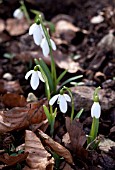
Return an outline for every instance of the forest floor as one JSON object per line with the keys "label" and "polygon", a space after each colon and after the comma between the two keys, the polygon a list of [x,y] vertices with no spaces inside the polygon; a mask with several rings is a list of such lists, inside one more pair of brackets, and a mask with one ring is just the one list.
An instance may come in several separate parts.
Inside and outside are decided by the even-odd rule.
{"label": "forest floor", "polygon": [[[79,170],[83,169],[90,170],[115,170],[115,164],[115,92],[115,0],[107,0],[101,1],[97,0],[93,1],[89,0],[86,1],[82,0],[68,0],[64,3],[59,0],[56,0],[54,5],[51,0],[47,1],[28,0],[24,2],[30,14],[32,21],[34,16],[30,11],[32,8],[43,12],[46,26],[50,28],[50,32],[52,39],[56,42],[57,50],[53,52],[57,73],[59,76],[65,69],[69,70],[62,80],[59,86],[66,80],[74,76],[84,75],[75,82],[76,84],[81,81],[83,85],[79,86],[75,86],[69,83],[66,86],[70,87],[74,98],[75,106],[75,114],[77,114],[81,108],[85,109],[79,119],[74,119],[71,123],[70,121],[71,103],[69,106],[67,113],[63,114],[58,110],[54,128],[54,134],[51,139],[48,122],[42,106],[48,104],[45,94],[44,84],[42,82],[37,90],[32,90],[29,80],[25,80],[25,74],[35,66],[34,58],[42,58],[50,69],[50,57],[45,58],[42,53],[40,47],[35,45],[32,36],[28,35],[29,25],[26,19],[17,20],[13,18],[13,11],[20,6],[18,0],[10,1],[4,0],[0,2],[0,169],[17,170],[21,169],[26,170],[49,170],[53,169],[74,170]],[[93,103],[93,93],[96,87],[101,86],[99,94],[101,109],[101,116],[99,120],[99,125],[98,140],[100,140],[99,146],[94,150],[87,148],[87,140],[86,135],[88,135],[90,131],[92,121],[91,114],[91,107]]]}

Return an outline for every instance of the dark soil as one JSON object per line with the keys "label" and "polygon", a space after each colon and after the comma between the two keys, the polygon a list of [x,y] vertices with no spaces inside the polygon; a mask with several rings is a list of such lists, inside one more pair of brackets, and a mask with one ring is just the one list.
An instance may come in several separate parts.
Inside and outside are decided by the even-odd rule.
{"label": "dark soil", "polygon": [[[60,0],[47,0],[26,0],[25,3],[28,10],[35,9],[43,12],[46,20],[53,22],[55,26],[62,20],[66,21],[67,25],[67,31],[60,27],[60,31],[56,26],[56,31],[50,34],[57,44],[57,50],[54,54],[58,76],[64,69],[68,69],[69,71],[63,80],[65,80],[73,76],[82,74],[83,78],[80,79],[84,84],[83,88],[77,88],[81,90],[77,93],[73,87],[72,91],[75,98],[76,112],[84,106],[84,111],[79,120],[70,125],[68,116],[70,116],[71,107],[70,105],[66,116],[59,112],[56,119],[54,135],[53,139],[68,149],[72,156],[75,165],[72,165],[62,159],[57,169],[72,170],[72,169],[103,170],[115,170],[115,142],[114,144],[115,136],[115,88],[115,0],[94,1],[90,0],[68,0],[64,1]],[[32,69],[35,64],[33,58],[43,58],[50,68],[50,63],[49,58],[44,58],[40,48],[34,44],[32,37],[28,35],[28,29],[29,27],[25,20],[20,23],[21,28],[17,28],[17,21],[14,21],[14,27],[12,22],[7,20],[14,17],[12,15],[14,10],[19,7],[19,2],[16,0],[11,1],[9,0],[3,0],[0,4],[0,81],[0,116],[5,112],[17,107],[23,107],[27,106],[27,94],[31,92],[41,100],[45,95],[43,83],[41,83],[38,90],[34,91],[31,89],[29,81],[25,81],[25,75],[28,70]],[[100,92],[102,108],[102,114],[100,120],[100,125],[98,137],[101,141],[111,140],[113,143],[108,142],[104,148],[110,148],[105,151],[102,147],[97,147],[96,150],[86,150],[86,140],[82,137],[89,133],[92,121],[90,114],[90,107],[93,101],[89,97],[88,91],[94,92],[95,87],[101,86],[102,91]],[[24,143],[25,139],[25,129],[31,130],[37,134],[37,129],[40,127],[43,131],[45,133],[49,135],[49,129],[48,125],[42,126],[38,126],[38,123],[32,123],[28,123],[24,126],[17,127],[14,129],[5,131],[4,128],[0,138],[0,156],[2,157],[6,152],[10,155],[16,151],[12,146],[16,147]],[[0,157],[0,169],[9,169],[13,170],[17,168],[17,163],[18,163],[22,170],[26,166],[25,158],[21,161],[11,164],[4,161]],[[90,22],[93,17],[99,15],[103,16],[104,21],[97,24],[93,24]],[[64,136],[67,131],[71,139],[71,144],[64,142]],[[73,24],[76,30],[70,28],[69,24]],[[35,16],[30,12],[31,20]],[[0,126],[3,123],[0,117]],[[2,28],[2,21],[4,24],[4,28]],[[11,22],[9,27],[7,22]],[[14,110],[14,114],[19,113]],[[41,102],[40,106],[45,104]],[[60,61],[64,61],[63,65]],[[6,73],[10,73],[10,75],[6,75]],[[40,119],[42,123],[44,119]],[[16,31],[12,32],[15,28]],[[72,87],[69,83],[68,86]],[[24,97],[20,97],[21,94]],[[48,144],[44,144],[45,147]],[[7,95],[9,93],[12,95]]]}

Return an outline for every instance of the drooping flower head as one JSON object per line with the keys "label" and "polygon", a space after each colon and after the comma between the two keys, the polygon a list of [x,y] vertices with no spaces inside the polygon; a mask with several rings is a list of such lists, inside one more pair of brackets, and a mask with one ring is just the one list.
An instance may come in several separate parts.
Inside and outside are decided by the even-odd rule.
{"label": "drooping flower head", "polygon": [[41,79],[42,82],[45,82],[41,73],[41,72],[35,69],[33,70],[31,70],[26,73],[25,78],[27,80],[31,74],[31,77],[30,84],[33,90],[36,90],[38,87]]}
{"label": "drooping flower head", "polygon": [[31,25],[29,29],[29,35],[33,35],[33,38],[36,45],[40,45],[43,37],[43,32],[41,24],[39,24],[39,25],[35,23]]}
{"label": "drooping flower head", "polygon": [[[39,22],[32,24],[29,29],[29,35],[33,35],[33,38],[36,45],[40,45],[41,49],[42,47],[43,54],[46,58],[50,52],[50,48],[48,43],[47,38],[42,27],[41,23]],[[56,50],[56,46],[54,41],[51,39],[50,40],[51,46],[53,50]]]}
{"label": "drooping flower head", "polygon": [[54,96],[50,99],[49,104],[52,105],[56,102],[57,99],[57,104],[59,104],[59,107],[62,113],[66,113],[67,111],[67,102],[71,102],[71,99],[69,95],[65,94],[58,94]]}
{"label": "drooping flower head", "polygon": [[21,19],[25,16],[24,15],[23,11],[19,8],[15,10],[13,14],[14,18]]}
{"label": "drooping flower head", "polygon": [[91,113],[92,119],[94,117],[98,119],[100,117],[101,113],[101,107],[99,103],[100,102],[94,102],[91,108]]}
{"label": "drooping flower head", "polygon": [[94,102],[91,108],[91,113],[92,119],[94,116],[97,120],[100,116],[101,114],[101,107],[99,103],[99,99],[98,92],[100,88],[99,86],[97,89],[96,87],[96,91],[95,89],[93,97]]}

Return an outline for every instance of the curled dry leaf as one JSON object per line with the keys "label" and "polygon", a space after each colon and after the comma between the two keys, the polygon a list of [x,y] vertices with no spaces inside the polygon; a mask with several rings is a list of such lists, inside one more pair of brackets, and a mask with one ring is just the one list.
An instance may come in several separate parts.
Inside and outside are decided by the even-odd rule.
{"label": "curled dry leaf", "polygon": [[0,114],[0,133],[11,132],[9,131],[17,130],[28,127],[29,125],[39,123],[46,119],[46,118],[42,105],[43,107],[43,104],[47,105],[48,103],[46,99],[42,99],[37,102],[30,103],[25,107],[14,107],[13,109],[6,111],[1,111]]}
{"label": "curled dry leaf", "polygon": [[15,93],[19,93],[17,94],[23,93],[23,91],[18,81],[10,81],[0,80],[0,93],[3,94],[8,92]]}
{"label": "curled dry leaf", "polygon": [[65,170],[74,170],[68,163],[64,162],[62,162],[60,166],[60,169]]}
{"label": "curled dry leaf", "polygon": [[16,165],[16,164],[21,162],[25,160],[27,158],[28,154],[28,152],[25,152],[25,153],[14,156],[10,156],[6,153],[2,155],[0,155],[0,162],[2,162],[9,166],[11,166]]}
{"label": "curled dry leaf", "polygon": [[103,37],[97,45],[98,48],[102,50],[103,49],[107,51],[108,50],[109,51],[113,51],[114,55],[115,53],[115,38],[113,30],[112,32],[111,30],[108,34]]}
{"label": "curled dry leaf", "polygon": [[12,93],[8,93],[4,95],[3,94],[1,101],[2,99],[2,103],[7,107],[22,107],[26,105],[26,100],[24,96],[22,95]]}
{"label": "curled dry leaf", "polygon": [[83,130],[83,125],[78,121],[76,119],[71,122],[70,118],[68,117],[66,117],[66,127],[69,134],[71,143],[71,147],[72,151],[77,155],[75,156],[82,158],[80,159],[86,158],[88,157],[88,153],[83,147],[84,143],[85,145],[86,140],[86,136]]}
{"label": "curled dry leaf", "polygon": [[79,63],[72,60],[72,58],[62,53],[61,51],[57,50],[54,52],[54,55],[55,61],[59,68],[63,69],[67,69],[69,73],[74,73],[78,72],[82,74],[83,73],[83,69],[80,67]]}
{"label": "curled dry leaf", "polygon": [[[53,18],[55,19],[51,20],[55,23],[55,29],[54,38],[55,42],[59,45],[64,44],[68,44],[70,47],[70,45],[74,40],[74,43],[76,38],[76,43],[74,44],[78,44],[82,42],[84,38],[81,37],[84,37],[87,33],[88,35],[88,31],[86,30],[81,30],[78,26],[77,28],[74,24],[73,26],[73,22],[72,24],[73,20],[70,16],[68,18],[68,15],[59,15]],[[77,40],[79,39],[79,36],[81,40],[82,38],[82,41]]]}
{"label": "curled dry leaf", "polygon": [[59,33],[61,33],[68,30],[71,30],[75,32],[79,31],[80,29],[72,24],[71,22],[63,19],[64,20],[60,20],[56,23],[56,27],[55,25],[56,29],[55,27],[56,31]]}
{"label": "curled dry leaf", "polygon": [[11,36],[17,36],[23,34],[28,30],[29,26],[25,19],[20,20],[14,19],[7,19],[6,24],[6,29],[9,33]]}
{"label": "curled dry leaf", "polygon": [[[51,156],[51,154],[46,151],[40,140],[32,131],[26,130],[25,141],[25,152],[29,152],[29,154],[26,160],[27,164],[30,168],[30,170],[36,169],[37,170],[47,170],[45,169],[53,170],[54,160]],[[26,170],[29,168],[27,167],[26,167],[22,170]],[[49,166],[50,168],[50,169],[48,168]]]}
{"label": "curled dry leaf", "polygon": [[64,157],[64,158],[68,163],[73,165],[74,164],[73,161],[71,154],[69,151],[70,150],[68,150],[60,144],[56,142],[50,137],[44,133],[40,130],[39,129],[39,134],[42,139],[44,140],[45,144],[49,146],[52,150],[60,156]]}
{"label": "curled dry leaf", "polygon": [[106,79],[106,78],[105,74],[99,71],[95,73],[94,78],[96,81],[101,82],[101,81]]}
{"label": "curled dry leaf", "polygon": [[71,22],[65,20],[61,20],[57,22],[55,28],[55,34],[59,36],[60,36],[61,40],[63,36],[63,40],[67,41],[69,44],[74,37],[75,39],[76,33],[77,32],[80,30],[79,28],[74,26]]}
{"label": "curled dry leaf", "polygon": [[100,150],[105,152],[109,152],[109,150],[113,147],[115,147],[115,142],[109,139],[104,138],[104,136],[100,136],[99,140],[100,138],[99,148]]}

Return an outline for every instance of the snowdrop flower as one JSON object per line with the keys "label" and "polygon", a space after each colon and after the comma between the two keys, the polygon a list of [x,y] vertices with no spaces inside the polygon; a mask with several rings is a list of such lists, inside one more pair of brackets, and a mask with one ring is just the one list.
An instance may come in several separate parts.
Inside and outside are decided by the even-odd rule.
{"label": "snowdrop flower", "polygon": [[99,103],[100,102],[94,102],[91,108],[91,113],[92,119],[94,116],[97,120],[100,116],[101,112],[101,107]]}
{"label": "snowdrop flower", "polygon": [[21,19],[25,16],[24,15],[21,9],[19,8],[15,10],[13,14],[14,18]]}
{"label": "snowdrop flower", "polygon": [[[50,49],[46,38],[43,38],[41,44],[40,45],[42,49],[43,53],[44,56],[47,57],[50,51]],[[54,51],[56,50],[56,46],[54,41],[51,39],[50,40],[51,46]]]}
{"label": "snowdrop flower", "polygon": [[[29,35],[33,35],[33,38],[36,45],[40,45],[41,49],[42,47],[43,54],[46,58],[47,57],[50,51],[49,45],[45,35],[41,24],[39,24],[39,25],[35,23],[31,25],[29,29]],[[50,40],[52,49],[55,50],[56,50],[56,46],[53,40],[51,38]]]}
{"label": "snowdrop flower", "polygon": [[35,23],[31,25],[29,29],[29,35],[33,35],[33,38],[36,45],[40,45],[44,34],[43,31],[41,24],[39,24],[39,25]]}
{"label": "snowdrop flower", "polygon": [[33,90],[36,90],[39,85],[40,80],[43,82],[45,82],[40,71],[31,70],[27,72],[25,76],[26,81],[29,77],[31,74],[31,77],[30,84]]}
{"label": "snowdrop flower", "polygon": [[69,95],[65,94],[58,94],[54,96],[50,99],[49,104],[52,105],[54,104],[57,99],[57,103],[59,104],[59,107],[62,113],[66,113],[67,111],[67,102],[71,102],[71,99]]}

